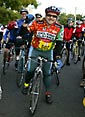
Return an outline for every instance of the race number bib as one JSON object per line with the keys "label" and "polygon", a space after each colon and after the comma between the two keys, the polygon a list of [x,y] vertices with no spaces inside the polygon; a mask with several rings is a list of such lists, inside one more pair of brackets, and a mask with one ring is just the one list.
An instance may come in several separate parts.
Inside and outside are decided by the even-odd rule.
{"label": "race number bib", "polygon": [[52,42],[45,42],[41,40],[39,43],[39,47],[38,45],[39,49],[46,51],[46,50],[50,50],[52,47]]}

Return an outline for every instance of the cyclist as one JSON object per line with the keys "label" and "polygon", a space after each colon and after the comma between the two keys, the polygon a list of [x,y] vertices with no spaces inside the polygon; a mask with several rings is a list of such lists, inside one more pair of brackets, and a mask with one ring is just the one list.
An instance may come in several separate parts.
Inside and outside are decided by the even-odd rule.
{"label": "cyclist", "polygon": [[36,21],[41,21],[43,18],[41,14],[42,13],[36,13],[35,16]]}
{"label": "cyclist", "polygon": [[[49,60],[52,59],[53,61],[53,51],[54,45],[56,41],[56,39],[60,34],[62,27],[61,25],[56,22],[58,17],[60,13],[60,10],[54,6],[51,6],[45,9],[45,18],[42,18],[44,19],[38,22],[36,22],[36,20],[33,21],[31,25],[27,27],[29,32],[32,31],[34,32],[33,38],[32,39],[30,48],[29,52],[28,57],[31,56],[36,56],[34,57],[42,56],[49,59]],[[51,63],[45,63],[43,67],[44,76],[43,80],[45,87],[45,99],[47,103],[51,104],[53,102],[52,98],[51,87],[50,88],[51,84]],[[37,65],[38,64],[32,61],[29,61],[28,68],[28,70],[25,77],[25,81],[22,92],[23,94],[27,94],[28,89],[29,85],[29,82],[30,80],[33,76],[34,71]]]}
{"label": "cyclist", "polygon": [[[34,18],[34,16],[30,14],[29,14],[28,10],[23,8],[23,9],[20,10],[21,18],[17,20],[18,29],[17,33],[17,37],[15,43],[15,49],[16,55],[16,59],[15,66],[17,71],[17,67],[18,63],[17,61],[19,54],[20,50],[20,46],[22,46],[24,42],[23,43],[24,38],[25,40],[32,37],[32,34],[29,35],[29,33],[27,33],[26,28],[23,32],[22,30],[23,28],[22,27],[23,23],[28,23],[29,24]],[[23,38],[23,39],[22,40],[22,38]],[[31,40],[31,39],[30,38],[30,40]]]}
{"label": "cyclist", "polygon": [[85,42],[85,17],[83,17],[82,20],[82,25],[81,23],[82,31],[82,39],[83,37]]}
{"label": "cyclist", "polygon": [[3,37],[4,27],[1,23],[0,26],[0,54],[1,52],[2,46],[2,42],[1,42]]}
{"label": "cyclist", "polygon": [[4,52],[5,55],[4,56],[6,55],[6,58],[5,58],[9,63],[10,59],[9,54],[8,54],[11,47],[14,46],[15,40],[16,40],[18,25],[17,27],[17,22],[15,21],[10,21],[7,26],[7,28],[5,34],[3,35],[4,41],[6,44],[6,46]]}
{"label": "cyclist", "polygon": [[[74,36],[78,41],[78,45],[80,49],[80,45],[82,42],[82,29],[81,22],[82,21],[78,20],[77,19],[76,24]],[[79,51],[78,60],[80,61],[81,60],[80,53]]]}
{"label": "cyclist", "polygon": [[63,40],[66,41],[66,47],[68,51],[68,55],[66,63],[66,65],[70,65],[69,58],[70,52],[69,54],[70,50],[70,41],[71,41],[74,34],[74,28],[73,24],[74,26],[74,22],[73,18],[69,18],[68,17],[66,26],[64,26],[64,35]]}
{"label": "cyclist", "polygon": [[19,36],[21,36],[23,41],[24,46],[25,44],[26,50],[26,60],[27,60],[29,48],[30,48],[30,44],[32,39],[33,33],[34,32],[28,32],[27,27],[22,26],[28,24],[26,25],[30,25],[30,22],[31,24],[34,19],[34,16],[31,14],[27,14],[26,17],[26,19],[24,23],[21,27],[19,31]]}

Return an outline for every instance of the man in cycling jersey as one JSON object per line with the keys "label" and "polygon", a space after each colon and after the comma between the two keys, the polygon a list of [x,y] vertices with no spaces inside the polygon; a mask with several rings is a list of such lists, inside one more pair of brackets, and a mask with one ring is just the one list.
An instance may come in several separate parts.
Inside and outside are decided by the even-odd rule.
{"label": "man in cycling jersey", "polygon": [[[76,24],[74,36],[78,41],[78,46],[80,50],[80,46],[82,42],[82,29],[81,22],[82,21],[78,20],[77,19]],[[80,51],[79,52],[78,59],[80,62],[81,58]]]}
{"label": "man in cycling jersey", "polygon": [[[28,57],[31,56],[36,56],[34,57],[42,56],[49,59],[49,60],[53,60],[53,49],[56,42],[56,38],[61,37],[58,35],[61,35],[62,25],[56,22],[58,17],[60,13],[60,12],[59,8],[58,8],[54,6],[51,6],[45,9],[45,18],[43,18],[43,20],[37,22],[35,19],[29,27],[28,25],[28,30],[29,32],[33,31],[34,34],[32,39],[31,46],[29,52]],[[43,71],[44,75],[43,81],[45,86],[45,99],[47,103],[51,104],[53,102],[52,100],[51,83],[51,63],[45,63],[43,67]],[[34,62],[30,60],[28,66],[28,70],[25,77],[25,81],[24,86],[22,92],[22,93],[26,95],[28,90],[29,84],[30,79],[34,76],[33,75],[35,69],[37,65],[37,63],[34,63]]]}
{"label": "man in cycling jersey", "polygon": [[36,21],[41,21],[43,17],[42,17],[41,13],[36,13],[35,16]]}
{"label": "man in cycling jersey", "polygon": [[64,35],[63,40],[66,41],[66,47],[68,51],[68,55],[66,63],[66,65],[70,65],[69,59],[70,53],[70,41],[71,41],[74,34],[74,28],[73,24],[74,26],[74,22],[73,18],[68,18],[67,21],[67,23],[64,27]]}
{"label": "man in cycling jersey", "polygon": [[21,46],[27,42],[25,41],[29,41],[29,45],[28,45],[29,47],[33,34],[34,33],[29,33],[25,27],[23,30],[23,23],[25,23],[30,24],[34,18],[35,17],[31,14],[29,14],[27,9],[21,9],[20,11],[21,17],[22,15],[21,19],[17,20],[18,29],[17,33],[17,37],[15,43],[16,59],[15,66],[17,71],[17,64],[18,66],[17,58],[19,55],[20,50],[20,46]]}

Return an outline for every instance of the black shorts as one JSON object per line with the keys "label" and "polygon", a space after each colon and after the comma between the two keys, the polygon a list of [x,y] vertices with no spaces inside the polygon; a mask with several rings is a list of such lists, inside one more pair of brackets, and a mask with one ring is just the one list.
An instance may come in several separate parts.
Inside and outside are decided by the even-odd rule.
{"label": "black shorts", "polygon": [[15,42],[15,51],[16,55],[19,55],[20,51],[20,47],[24,44],[24,40],[21,38],[17,38]]}

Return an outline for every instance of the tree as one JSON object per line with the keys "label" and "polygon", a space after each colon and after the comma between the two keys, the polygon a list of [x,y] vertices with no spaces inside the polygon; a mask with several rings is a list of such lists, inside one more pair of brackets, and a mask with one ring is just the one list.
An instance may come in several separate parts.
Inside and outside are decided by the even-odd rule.
{"label": "tree", "polygon": [[36,9],[39,4],[36,0],[0,0],[0,5],[1,7],[10,8],[11,10],[15,10],[19,11],[22,7],[26,7],[30,4],[34,5],[34,6]]}

